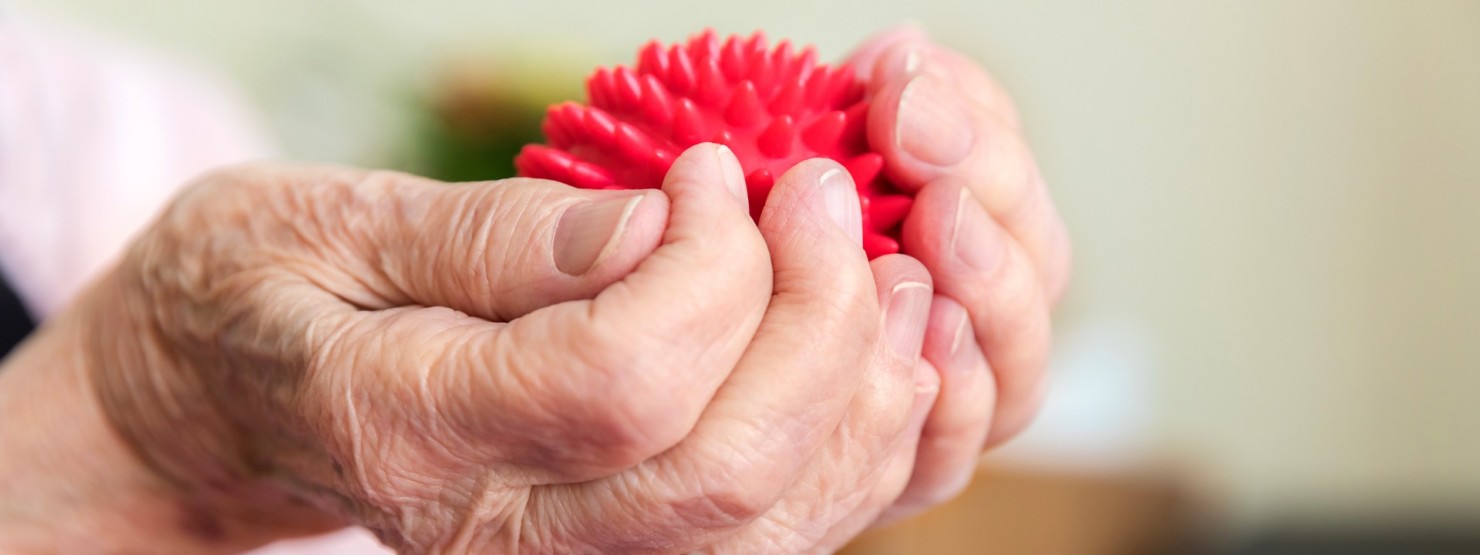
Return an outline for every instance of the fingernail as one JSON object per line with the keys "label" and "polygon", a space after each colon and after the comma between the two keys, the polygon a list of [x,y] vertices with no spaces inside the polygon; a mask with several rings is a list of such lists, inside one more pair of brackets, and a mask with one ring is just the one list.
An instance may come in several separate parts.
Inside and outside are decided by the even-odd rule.
{"label": "fingernail", "polygon": [[922,365],[916,365],[915,395],[914,402],[907,429],[916,433],[922,428],[932,408],[940,390],[940,379],[932,374],[936,371]]}
{"label": "fingernail", "polygon": [[917,45],[912,45],[906,53],[903,64],[903,75],[914,75],[920,68],[922,55],[921,48]]}
{"label": "fingernail", "polygon": [[748,210],[749,205],[748,194],[748,189],[744,180],[743,170],[737,157],[730,148],[722,144],[716,144],[715,153],[719,167],[719,171],[726,186],[739,202]]}
{"label": "fingernail", "polygon": [[994,269],[1001,257],[1004,246],[989,221],[987,215],[977,202],[969,190],[962,187],[949,241],[950,251],[968,267],[980,271],[988,271]]}
{"label": "fingernail", "polygon": [[892,39],[883,50],[871,77],[880,82],[888,82],[906,79],[913,76],[920,68],[923,58],[923,52],[918,39],[906,35]]}
{"label": "fingernail", "polygon": [[856,244],[862,245],[861,212],[859,197],[851,177],[840,169],[834,168],[824,172],[820,178],[819,188],[823,196],[824,206],[828,216]]}
{"label": "fingernail", "polygon": [[932,297],[931,286],[918,282],[904,282],[894,286],[891,292],[885,315],[885,331],[889,346],[895,355],[905,360],[917,360],[921,349]]}
{"label": "fingernail", "polygon": [[917,62],[920,45],[930,45],[930,39],[923,26],[914,21],[905,21],[867,40],[865,44],[870,44],[877,48],[878,60],[871,76],[890,80],[907,78],[902,61],[910,57],[903,55],[911,52],[917,52],[916,58]]}
{"label": "fingernail", "polygon": [[618,243],[628,221],[638,205],[647,195],[639,194],[596,201],[589,201],[572,206],[565,211],[558,222],[555,234],[554,259],[557,269],[566,274],[574,276],[581,275],[591,269],[600,259],[602,255]]}
{"label": "fingernail", "polygon": [[967,333],[970,329],[969,320],[965,312],[958,316],[959,320],[953,335],[949,354],[953,357],[959,356],[962,352],[962,347],[965,343]]}
{"label": "fingernail", "polygon": [[964,160],[974,144],[974,133],[958,95],[951,92],[948,85],[935,75],[921,74],[912,78],[902,91],[897,115],[895,139],[899,147],[911,156],[922,162],[939,166],[951,166]]}
{"label": "fingernail", "polygon": [[947,356],[951,362],[944,365],[951,369],[945,371],[951,373],[953,381],[965,383],[961,380],[972,380],[978,378],[974,374],[980,371],[981,367],[976,358],[980,352],[977,348],[973,333],[973,328],[968,314],[963,311],[958,315],[959,320],[952,334],[950,350]]}

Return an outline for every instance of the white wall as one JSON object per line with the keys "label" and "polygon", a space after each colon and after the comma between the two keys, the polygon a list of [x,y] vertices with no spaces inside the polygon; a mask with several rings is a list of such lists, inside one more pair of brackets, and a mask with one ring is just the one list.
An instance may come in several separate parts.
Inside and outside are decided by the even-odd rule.
{"label": "white wall", "polygon": [[365,2],[28,0],[17,4],[93,25],[210,64],[240,81],[271,117],[291,156],[371,164],[395,145],[408,122],[405,107],[445,53],[492,48],[525,59],[550,50],[583,64],[625,61],[648,36],[675,40],[706,24],[727,31],[765,30],[818,44],[824,54],[837,55],[871,31],[906,17],[921,20],[943,40],[986,60],[1019,96],[1031,136],[1077,240],[1078,276],[1060,322],[1066,383],[1121,383],[1116,373],[1145,386],[1104,410],[1145,414],[1125,425],[1150,448],[1198,465],[1227,490],[1241,523],[1278,518],[1347,520],[1402,507],[1480,511],[1480,148],[1480,3],[1465,0],[1135,1],[1120,2],[884,1],[606,2],[369,1]]}

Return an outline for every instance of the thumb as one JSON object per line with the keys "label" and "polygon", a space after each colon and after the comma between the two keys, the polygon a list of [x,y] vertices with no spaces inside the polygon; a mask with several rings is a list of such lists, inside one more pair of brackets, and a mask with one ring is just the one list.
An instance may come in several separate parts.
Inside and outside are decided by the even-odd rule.
{"label": "thumb", "polygon": [[[677,157],[661,191],[588,192],[532,180],[491,186],[468,198],[435,201],[468,212],[486,195],[514,195],[514,200],[481,204],[490,207],[522,206],[531,213],[502,220],[470,211],[489,227],[508,222],[516,254],[504,257],[506,270],[479,291],[506,292],[514,301],[494,295],[488,306],[503,310],[536,304],[535,290],[547,300],[619,279],[593,296],[534,310],[506,324],[451,317],[443,310],[357,312],[343,334],[331,334],[311,349],[352,360],[385,361],[388,337],[398,348],[395,361],[357,366],[357,381],[392,385],[386,399],[436,399],[429,405],[466,445],[482,450],[462,461],[498,461],[550,480],[583,481],[615,473],[667,449],[688,434],[751,341],[771,294],[772,273],[764,239],[748,215],[743,172],[733,153],[715,145],[701,143]],[[556,263],[559,230],[548,229],[573,209],[548,208],[641,195],[613,249],[597,256],[594,267],[578,277],[564,273]],[[409,247],[388,250],[399,256],[422,256],[425,263],[455,267],[456,257],[442,255],[436,240],[465,241],[459,224],[422,237],[411,231],[386,236]],[[411,286],[446,284],[471,289],[446,272],[418,270],[420,279],[405,282]],[[518,274],[524,290],[500,287]],[[556,196],[547,202],[520,201],[525,195]],[[567,284],[561,290],[540,280]],[[417,264],[398,261],[390,266]]]}
{"label": "thumb", "polygon": [[565,301],[591,298],[635,269],[661,242],[668,215],[668,199],[659,191],[603,191],[578,189],[552,181],[519,178],[493,182],[452,185],[393,173],[391,190],[397,209],[377,234],[373,248],[379,271],[403,304],[444,306],[492,321],[508,321],[537,309]]}

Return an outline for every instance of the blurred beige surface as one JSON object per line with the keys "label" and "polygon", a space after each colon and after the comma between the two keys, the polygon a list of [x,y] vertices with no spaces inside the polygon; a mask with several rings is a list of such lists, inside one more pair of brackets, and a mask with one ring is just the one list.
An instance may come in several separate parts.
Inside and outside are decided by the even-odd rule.
{"label": "blurred beige surface", "polygon": [[771,35],[818,43],[824,55],[840,55],[869,32],[905,18],[918,19],[942,40],[985,60],[1017,94],[1033,143],[1077,241],[1077,280],[1057,322],[1066,352],[1111,336],[1104,351],[1089,350],[1058,372],[1066,386],[1094,379],[1097,372],[1133,372],[1144,418],[1083,417],[1088,434],[1130,438],[1109,448],[1187,463],[1222,497],[1237,528],[1278,521],[1359,522],[1401,514],[1480,519],[1480,152],[1480,1],[1332,0],[1049,2],[963,0],[798,2],[777,0],[699,4],[688,2],[495,3],[478,1],[252,2],[25,0],[15,4],[93,26],[213,66],[239,82],[264,110],[291,156],[371,165],[391,163],[413,120],[411,101],[450,54],[485,50],[536,63],[548,55],[580,66],[623,61],[649,36],[675,40],[707,24],[731,33],[764,27]]}
{"label": "blurred beige surface", "polygon": [[1200,532],[1193,500],[1170,476],[1071,473],[992,465],[981,468],[966,494],[938,509],[857,538],[841,555],[888,555],[904,553],[926,553],[936,555],[965,555],[985,553],[1052,555],[1141,555],[1201,553],[1202,546],[1191,544]]}

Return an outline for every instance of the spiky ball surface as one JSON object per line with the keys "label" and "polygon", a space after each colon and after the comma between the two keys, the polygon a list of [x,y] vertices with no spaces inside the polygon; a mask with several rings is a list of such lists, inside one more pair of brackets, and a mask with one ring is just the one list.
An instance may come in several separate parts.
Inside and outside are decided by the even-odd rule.
{"label": "spiky ball surface", "polygon": [[655,41],[643,46],[634,70],[624,66],[597,69],[587,81],[589,105],[569,102],[550,107],[542,127],[549,145],[527,145],[515,160],[520,175],[557,180],[584,188],[615,189],[658,188],[678,153],[700,142],[720,142],[733,150],[746,173],[753,216],[758,216],[777,176],[804,159],[828,157],[844,164],[857,185],[863,212],[864,247],[870,258],[899,251],[899,224],[909,209],[913,198],[880,175],[884,159],[868,146],[865,124],[868,105],[863,86],[850,66],[832,67],[819,63],[811,46],[796,53],[786,40],[770,48],[761,32],[748,37],[733,36],[721,42],[712,31],[705,31],[683,44],[666,47]]}

